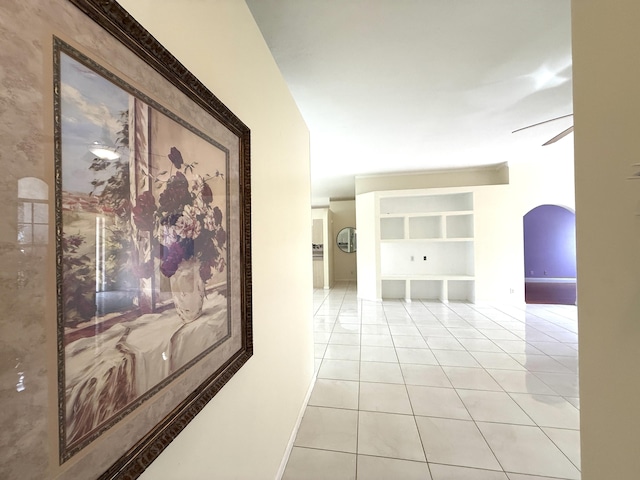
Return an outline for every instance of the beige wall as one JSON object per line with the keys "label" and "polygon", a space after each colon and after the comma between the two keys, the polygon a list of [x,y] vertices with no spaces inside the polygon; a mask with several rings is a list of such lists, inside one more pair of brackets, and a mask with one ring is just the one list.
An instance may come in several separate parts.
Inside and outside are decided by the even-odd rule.
{"label": "beige wall", "polygon": [[188,426],[143,475],[143,479],[163,480],[216,478],[233,479],[262,479],[275,478],[310,384],[313,370],[311,313],[312,309],[311,216],[307,129],[245,3],[241,0],[187,0],[161,1],[121,0],[121,4],[175,55],[237,115],[252,129],[252,220],[254,356]]}
{"label": "beige wall", "polygon": [[333,276],[336,281],[356,281],[356,265],[357,253],[346,253],[337,248],[336,242],[336,238],[341,229],[348,227],[356,227],[355,200],[331,200],[329,209],[332,213],[332,223],[333,235],[330,240],[335,248],[333,248]]}
{"label": "beige wall", "polygon": [[469,186],[504,184],[509,183],[509,167],[506,162],[486,167],[459,169],[445,171],[419,172],[413,172],[409,174],[369,175],[356,177],[355,186],[356,195],[369,192],[380,191],[442,187]]}
{"label": "beige wall", "polygon": [[[332,241],[333,236],[332,231],[332,214],[328,207],[322,208],[313,208],[311,212],[314,225],[313,233],[314,235],[314,243],[323,243],[323,260],[313,260],[314,278],[314,288],[322,288],[329,289],[333,284],[333,253],[334,245]],[[316,274],[316,270],[321,270],[321,273]],[[317,277],[321,277],[321,280],[316,281]],[[318,230],[315,229],[317,224]],[[317,240],[315,235],[318,235]]]}
{"label": "beige wall", "polygon": [[626,179],[639,168],[630,166],[640,160],[640,96],[638,86],[640,82],[639,29],[640,3],[635,0],[621,0],[614,2],[580,0],[572,2],[576,171],[577,253],[580,343],[580,383],[583,480],[622,479],[638,478],[640,470],[640,416],[638,409],[640,394],[640,221],[640,181]]}

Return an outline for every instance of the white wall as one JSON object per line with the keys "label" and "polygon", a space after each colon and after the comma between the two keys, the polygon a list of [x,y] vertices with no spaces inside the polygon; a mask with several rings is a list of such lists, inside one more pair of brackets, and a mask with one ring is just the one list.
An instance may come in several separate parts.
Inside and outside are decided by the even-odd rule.
{"label": "white wall", "polygon": [[640,57],[637,52],[640,41],[640,2],[633,0],[610,2],[580,0],[572,2],[574,95],[576,162],[576,217],[580,347],[580,389],[583,480],[634,479],[640,475],[640,416],[638,409],[640,394],[640,218],[640,181],[626,178],[639,169],[630,165],[640,161],[640,93]]}
{"label": "white wall", "polygon": [[333,235],[330,239],[334,246],[332,259],[333,265],[333,273],[336,281],[356,281],[356,275],[357,253],[346,253],[337,248],[336,242],[336,238],[341,229],[348,227],[355,227],[356,223],[355,200],[332,200],[329,207],[332,213],[332,217]]}
{"label": "white wall", "polygon": [[509,164],[510,176],[509,185],[482,186],[474,189],[476,268],[476,301],[503,301],[524,302],[524,261],[523,216],[538,205],[547,204],[559,205],[575,210],[572,137],[567,137],[562,141],[546,147],[537,146],[526,152],[521,152],[520,158]]}
{"label": "white wall", "polygon": [[376,239],[379,238],[379,223],[377,220],[379,213],[378,202],[378,198],[375,192],[361,194],[356,196],[356,226],[358,237],[357,273],[358,277],[357,290],[358,298],[375,301],[380,299],[381,292],[379,291],[377,279],[380,275],[380,268],[379,263],[374,260],[380,256],[380,250]]}
{"label": "white wall", "polygon": [[254,356],[154,462],[141,478],[159,480],[219,478],[228,479],[271,479],[275,477],[311,381],[313,370],[313,351],[311,318],[312,306],[311,217],[308,131],[245,3],[241,0],[174,0],[161,2],[149,0],[119,0],[122,5],[250,127],[252,138],[252,227]]}
{"label": "white wall", "polygon": [[[462,172],[431,173],[421,177],[424,181],[418,190],[412,175],[401,176],[395,174],[386,185],[382,176],[373,181],[369,179],[367,185],[375,185],[382,190],[389,190],[390,186],[424,192],[427,188],[436,187],[437,192],[474,191],[474,234],[476,287],[475,302],[495,301],[524,302],[524,261],[523,216],[534,207],[543,204],[555,204],[575,209],[572,137],[566,137],[564,141],[545,147],[540,146],[541,142],[528,146],[519,152],[514,152],[514,161],[509,163],[508,178],[504,175],[505,169],[499,169],[494,177],[487,177],[486,171],[479,178],[479,182],[495,181],[499,184],[461,187],[451,186],[456,184],[473,185],[473,175],[466,175]],[[371,276],[374,272],[363,254],[379,255],[371,245],[368,249],[364,235],[374,231],[366,217],[373,214],[373,193],[358,194],[356,199],[359,235],[359,246],[361,258],[358,263],[359,295],[363,298],[374,299],[375,290]]]}

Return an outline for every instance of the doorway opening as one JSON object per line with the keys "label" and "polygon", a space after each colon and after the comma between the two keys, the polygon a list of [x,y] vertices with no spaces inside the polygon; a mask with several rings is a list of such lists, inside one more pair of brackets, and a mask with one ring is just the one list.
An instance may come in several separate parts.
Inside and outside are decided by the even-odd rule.
{"label": "doorway opening", "polygon": [[525,300],[528,304],[556,304],[575,305],[577,300],[576,285],[576,252],[575,213],[570,209],[556,205],[540,205],[529,211],[523,218],[524,238]]}

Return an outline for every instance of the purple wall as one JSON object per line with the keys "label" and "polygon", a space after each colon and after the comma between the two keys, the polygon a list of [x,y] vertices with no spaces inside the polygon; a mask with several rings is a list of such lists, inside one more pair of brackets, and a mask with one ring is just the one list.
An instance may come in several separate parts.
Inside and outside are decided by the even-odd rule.
{"label": "purple wall", "polygon": [[524,244],[525,278],[541,278],[545,277],[556,278],[576,278],[575,213],[565,208],[554,205],[541,205],[528,212],[524,217]]}

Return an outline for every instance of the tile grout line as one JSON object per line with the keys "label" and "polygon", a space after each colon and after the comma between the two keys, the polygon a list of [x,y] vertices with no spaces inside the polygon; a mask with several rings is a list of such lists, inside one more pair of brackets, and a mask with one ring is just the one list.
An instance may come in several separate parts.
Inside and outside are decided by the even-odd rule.
{"label": "tile grout line", "polygon": [[[580,468],[574,464],[568,456],[547,434],[543,429],[513,398],[511,394],[513,392],[507,392],[505,389],[505,392],[511,400],[515,402],[518,406],[527,416],[534,424],[535,428],[538,428],[542,434],[552,442],[552,443],[562,455],[566,458],[569,463],[575,467],[578,472],[580,472]],[[485,442],[492,452],[494,456],[503,469],[503,471],[507,476],[507,471],[505,470],[481,429],[478,426],[476,420],[472,418],[472,419],[476,425],[476,427],[482,436]],[[535,372],[530,372],[526,370],[527,372],[532,373],[538,378]],[[497,422],[485,422],[488,423],[499,423]],[[485,373],[491,375],[488,371]],[[470,411],[469,414],[471,416]]]}
{"label": "tile grout line", "polygon": [[[428,472],[432,480],[433,476],[429,460],[423,439],[422,437],[413,405],[404,373],[400,365],[401,376],[402,375],[406,392],[413,415],[414,422],[422,448],[424,454]],[[410,312],[405,309],[409,315],[412,321],[417,329],[417,326]],[[393,336],[392,339],[393,342]],[[426,338],[425,341],[426,344]]]}
{"label": "tile grout line", "polygon": [[[467,406],[462,399],[459,393],[457,388],[452,384],[453,388],[459,400],[467,412],[476,429],[480,434],[484,441],[487,447],[492,454],[495,460],[502,470],[506,477],[507,475],[504,467],[498,458],[495,452],[479,427],[476,421],[471,414]],[[445,370],[445,374],[449,379],[449,377]]]}
{"label": "tile grout line", "polygon": [[[567,400],[566,395],[560,395],[557,390],[539,377],[536,373],[563,373],[559,372],[536,372],[530,371],[508,352],[495,343],[494,339],[486,337],[484,334],[465,313],[461,308],[453,308],[447,305],[436,309],[421,302],[421,304],[439,324],[443,328],[454,338],[460,343],[460,339],[450,330],[453,328],[472,328],[479,331],[484,337],[509,357],[524,367],[525,371],[531,374],[545,385],[549,387],[555,394],[549,396],[561,398],[579,411],[579,408],[574,405],[571,401]],[[365,306],[362,300],[356,299],[359,323],[359,341],[358,384],[357,401],[358,421],[356,427],[356,476],[357,474],[357,459],[360,454],[358,450],[360,414],[361,408],[360,398],[362,378],[361,377],[362,356],[363,324],[365,313]],[[417,416],[414,409],[413,403],[409,394],[405,373],[401,365],[397,349],[400,348],[397,344],[396,337],[401,336],[392,334],[388,318],[388,312],[382,304],[382,307],[385,317],[386,326],[390,336],[400,371],[401,376],[414,420],[425,458],[430,473],[431,470],[420,431],[417,425]],[[560,451],[570,464],[580,471],[579,467],[573,463],[568,456],[558,445],[542,428],[515,400],[512,394],[516,394],[519,392],[510,392],[497,381],[501,393],[506,393],[509,399],[516,403],[519,409],[533,422],[533,426],[543,432],[545,437],[556,449]],[[482,432],[479,428],[476,420],[471,416],[469,411],[459,394],[459,390],[466,390],[463,388],[457,388],[452,383],[452,387],[456,392],[456,394],[482,437],[485,443],[502,469],[503,473],[507,475],[491,446]],[[347,287],[342,291],[341,306],[335,319],[334,319],[331,330],[331,334],[328,340],[328,345],[331,340],[331,336],[339,323],[338,319],[345,305],[346,300],[349,295],[349,288]],[[402,305],[411,322],[411,326],[418,329],[420,338],[426,341],[429,336],[425,336],[419,329],[414,317],[405,302],[397,302],[398,305]],[[495,379],[485,366],[481,364],[467,345],[461,344],[465,352],[477,361],[480,366],[476,367],[495,381]],[[509,313],[497,308],[494,305],[493,310],[502,314],[521,324],[526,324],[526,320],[523,321]],[[489,316],[474,306],[463,304],[467,308],[490,321],[494,321]],[[493,322],[502,329],[515,334],[511,329],[511,327],[500,324],[503,319],[505,324],[509,320],[501,318],[501,321]],[[440,360],[436,356],[435,361],[451,384],[450,377],[444,369]],[[556,339],[550,336],[551,342],[565,345],[570,342]],[[556,361],[551,354],[545,352],[541,352],[541,356]],[[518,369],[514,370],[510,368],[494,368],[495,370],[514,371],[522,371]],[[517,334],[518,340],[530,345],[529,341]],[[575,429],[558,427],[548,427],[561,430],[575,431]],[[450,322],[462,321],[469,326],[454,325],[455,324]],[[534,328],[536,331],[546,335],[545,329]],[[468,390],[479,391],[486,391],[490,392],[495,390],[487,390],[472,388]],[[519,425],[506,422],[485,422],[512,425]],[[453,314],[455,318],[448,318],[442,314],[448,315]],[[321,363],[326,359],[326,351],[325,350]],[[384,381],[374,382],[379,383],[387,384],[390,382]],[[485,470],[473,467],[465,467],[477,470]],[[330,297],[326,295],[321,304]],[[407,325],[404,323],[394,323],[394,325]],[[433,353],[433,349],[429,346],[427,350]],[[576,374],[576,372],[570,371],[565,374]],[[540,316],[533,314],[535,317],[542,318]],[[382,456],[380,458],[392,458]],[[486,352],[489,353],[500,353],[498,352]],[[555,325],[552,321],[548,323]],[[571,332],[568,328],[564,330]],[[568,354],[567,357],[574,358]],[[459,465],[451,465],[456,466],[463,468]],[[445,417],[435,417],[438,418],[447,418]],[[445,348],[442,350],[449,350]]]}

